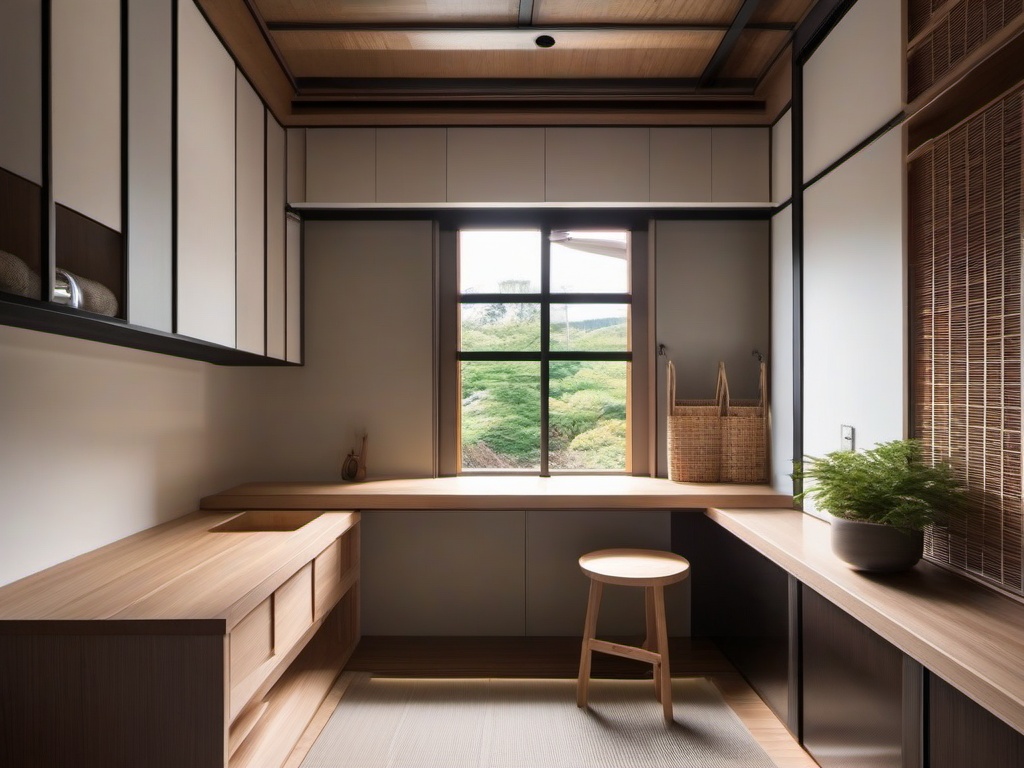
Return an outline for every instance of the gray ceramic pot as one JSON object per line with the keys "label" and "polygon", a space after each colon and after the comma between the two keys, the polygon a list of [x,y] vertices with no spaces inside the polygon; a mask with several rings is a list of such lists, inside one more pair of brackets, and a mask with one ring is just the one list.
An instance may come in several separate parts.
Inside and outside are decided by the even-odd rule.
{"label": "gray ceramic pot", "polygon": [[831,545],[834,554],[855,569],[873,572],[896,572],[912,568],[921,558],[923,551],[923,532],[869,522],[833,517],[831,527]]}

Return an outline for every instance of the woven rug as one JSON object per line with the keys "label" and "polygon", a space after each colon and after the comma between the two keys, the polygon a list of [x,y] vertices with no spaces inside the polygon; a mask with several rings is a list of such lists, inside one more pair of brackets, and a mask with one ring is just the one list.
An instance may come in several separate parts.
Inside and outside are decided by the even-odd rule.
{"label": "woven rug", "polygon": [[774,768],[773,764],[710,682],[702,678],[673,679],[674,722],[666,726],[650,680],[592,680],[587,711],[576,708],[574,680],[469,679],[445,680],[378,678],[356,673],[328,723],[302,763],[302,768]]}

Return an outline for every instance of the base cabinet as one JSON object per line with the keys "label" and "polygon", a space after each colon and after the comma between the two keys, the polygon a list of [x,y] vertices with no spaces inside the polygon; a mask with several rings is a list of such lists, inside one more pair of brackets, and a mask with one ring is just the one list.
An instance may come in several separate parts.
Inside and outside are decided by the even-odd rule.
{"label": "base cabinet", "polygon": [[[193,515],[70,562],[55,576],[45,572],[5,588],[0,600],[12,613],[19,602],[32,603],[33,590],[73,592],[76,573],[86,592],[67,609],[80,616],[109,614],[100,606],[114,602],[140,618],[0,619],[0,766],[23,768],[78,766],[89,768],[277,768],[283,765],[318,711],[359,640],[359,526],[357,513],[326,513],[296,534],[206,532],[226,516]],[[154,609],[152,595],[168,593]],[[98,580],[103,573],[114,574],[106,585]]]}

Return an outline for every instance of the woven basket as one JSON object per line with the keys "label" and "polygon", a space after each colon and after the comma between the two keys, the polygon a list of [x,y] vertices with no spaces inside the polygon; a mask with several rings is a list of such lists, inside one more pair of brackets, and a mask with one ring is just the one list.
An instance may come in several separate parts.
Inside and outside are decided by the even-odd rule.
{"label": "woven basket", "polygon": [[767,382],[766,365],[762,360],[760,364],[759,383],[759,400],[730,402],[726,383],[723,412],[721,419],[721,463],[720,480],[724,482],[745,483],[763,483],[768,481],[768,411],[766,403],[766,392]]}
{"label": "woven basket", "polygon": [[674,364],[669,360],[667,374],[668,407],[667,412],[667,436],[668,478],[676,482],[718,482],[720,475],[722,448],[722,396],[727,390],[724,363],[720,363],[715,398],[710,400],[692,400],[676,401],[676,374]]}

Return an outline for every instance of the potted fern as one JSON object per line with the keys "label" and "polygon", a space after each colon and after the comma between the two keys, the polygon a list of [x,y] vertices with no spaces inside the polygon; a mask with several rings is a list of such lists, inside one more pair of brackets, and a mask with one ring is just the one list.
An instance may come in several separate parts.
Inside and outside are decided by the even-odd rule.
{"label": "potted fern", "polygon": [[924,461],[921,444],[915,440],[896,440],[879,444],[864,452],[837,451],[820,458],[811,457],[795,466],[794,479],[811,480],[815,483],[795,498],[799,501],[809,496],[833,516],[831,535],[833,553],[859,571],[890,572],[909,569],[917,563],[923,553],[923,529],[934,523],[942,523],[963,508],[963,491],[947,463],[930,464]]}

